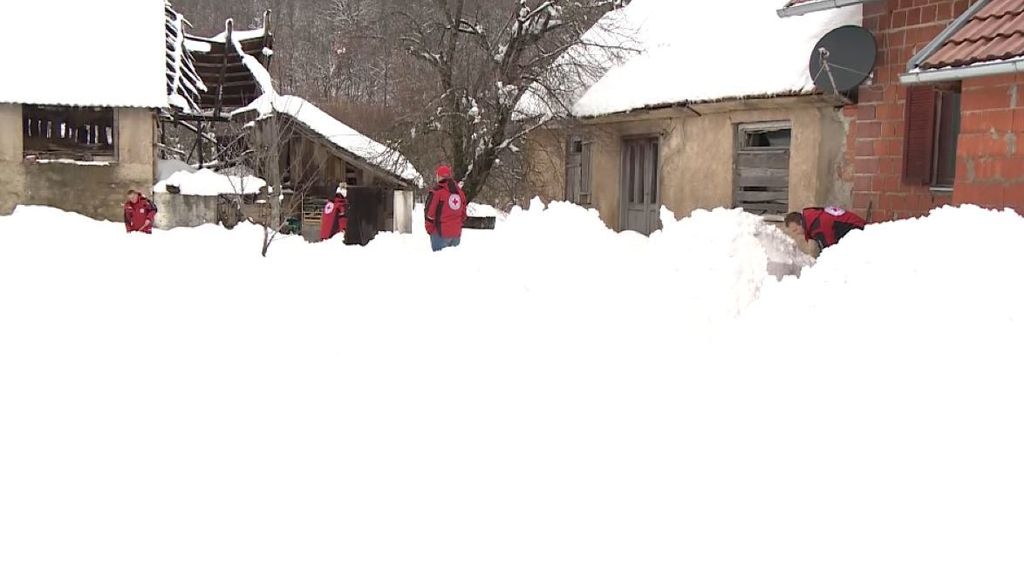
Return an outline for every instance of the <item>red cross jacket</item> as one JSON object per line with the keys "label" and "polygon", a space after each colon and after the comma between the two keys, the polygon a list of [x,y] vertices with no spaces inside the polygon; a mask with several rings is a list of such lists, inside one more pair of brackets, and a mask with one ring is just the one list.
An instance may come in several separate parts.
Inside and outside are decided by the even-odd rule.
{"label": "red cross jacket", "polygon": [[448,178],[439,183],[430,191],[425,206],[425,221],[427,233],[432,235],[436,233],[445,238],[454,238],[461,237],[463,226],[468,214],[468,204],[465,194],[455,181]]}
{"label": "red cross jacket", "polygon": [[153,224],[157,210],[154,204],[147,198],[140,196],[138,201],[134,204],[129,201],[124,204],[124,220],[127,232],[141,232],[149,234],[152,232]]}
{"label": "red cross jacket", "polygon": [[347,201],[345,197],[341,195],[336,195],[333,199],[327,202],[324,209],[321,223],[320,234],[321,240],[328,240],[337,234],[347,230]]}
{"label": "red cross jacket", "polygon": [[829,207],[827,208],[808,208],[803,210],[803,214],[806,236],[810,240],[816,240],[822,249],[834,245],[851,231],[863,229],[867,223],[862,218],[855,214],[837,207]]}

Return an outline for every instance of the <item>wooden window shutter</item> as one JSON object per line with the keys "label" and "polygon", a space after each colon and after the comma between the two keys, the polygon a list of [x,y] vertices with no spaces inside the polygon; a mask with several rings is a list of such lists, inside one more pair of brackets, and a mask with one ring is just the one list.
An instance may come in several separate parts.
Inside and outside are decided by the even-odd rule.
{"label": "wooden window shutter", "polygon": [[592,150],[592,142],[583,142],[583,151],[581,173],[581,184],[578,204],[585,205],[591,204],[591,172]]}
{"label": "wooden window shutter", "polygon": [[908,87],[905,105],[905,121],[903,178],[906,183],[925,185],[931,183],[935,137],[935,116],[937,92],[932,86]]}

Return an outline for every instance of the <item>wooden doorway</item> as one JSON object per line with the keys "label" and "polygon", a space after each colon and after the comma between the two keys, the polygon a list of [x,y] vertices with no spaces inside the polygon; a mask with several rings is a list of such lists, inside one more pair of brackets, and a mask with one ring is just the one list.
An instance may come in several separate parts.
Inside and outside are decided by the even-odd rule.
{"label": "wooden doorway", "polygon": [[621,228],[647,235],[657,230],[660,224],[659,217],[660,193],[659,178],[660,157],[659,153],[660,145],[657,137],[625,139],[622,145],[621,181]]}

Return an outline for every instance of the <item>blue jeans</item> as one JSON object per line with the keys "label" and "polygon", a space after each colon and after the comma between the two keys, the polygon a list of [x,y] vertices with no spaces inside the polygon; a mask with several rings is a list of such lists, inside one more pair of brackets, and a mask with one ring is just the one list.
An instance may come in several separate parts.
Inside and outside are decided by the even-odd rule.
{"label": "blue jeans", "polygon": [[432,250],[436,252],[449,247],[457,247],[460,243],[460,237],[448,238],[442,237],[438,232],[430,235]]}

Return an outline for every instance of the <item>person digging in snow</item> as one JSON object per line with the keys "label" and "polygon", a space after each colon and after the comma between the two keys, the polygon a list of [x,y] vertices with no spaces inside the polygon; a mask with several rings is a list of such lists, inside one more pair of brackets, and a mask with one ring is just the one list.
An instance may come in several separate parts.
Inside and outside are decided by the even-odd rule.
{"label": "person digging in snow", "polygon": [[124,205],[124,221],[127,233],[140,232],[147,234],[151,234],[156,213],[158,208],[147,198],[137,191],[132,190],[127,193],[128,198]]}
{"label": "person digging in snow", "polygon": [[816,257],[826,248],[837,243],[853,230],[862,230],[866,224],[865,220],[853,213],[837,207],[809,207],[800,212],[793,212],[787,215],[784,220],[785,232],[795,240],[800,249],[811,256]]}
{"label": "person digging in snow", "polygon": [[348,218],[347,217],[347,185],[341,182],[338,186],[334,197],[326,203],[321,220],[320,236],[322,240],[328,240],[340,233],[344,233],[347,229]]}
{"label": "person digging in snow", "polygon": [[464,223],[468,215],[468,205],[466,197],[461,186],[452,179],[452,172],[450,166],[442,165],[437,168],[436,173],[437,184],[430,190],[425,206],[425,219],[426,231],[430,236],[432,249],[436,252],[446,248],[459,246]]}

